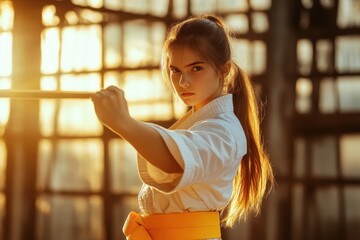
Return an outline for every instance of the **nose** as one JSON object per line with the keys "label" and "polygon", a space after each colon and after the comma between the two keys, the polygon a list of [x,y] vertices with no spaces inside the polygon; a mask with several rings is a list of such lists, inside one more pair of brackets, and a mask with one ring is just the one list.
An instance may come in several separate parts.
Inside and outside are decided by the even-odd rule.
{"label": "nose", "polygon": [[181,74],[179,81],[179,85],[183,88],[189,87],[190,85],[190,81],[188,77],[187,77],[183,74]]}

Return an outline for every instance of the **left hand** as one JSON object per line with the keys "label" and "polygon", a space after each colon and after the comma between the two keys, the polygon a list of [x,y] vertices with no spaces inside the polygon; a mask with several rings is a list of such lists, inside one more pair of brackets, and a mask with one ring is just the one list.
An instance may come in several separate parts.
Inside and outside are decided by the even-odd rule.
{"label": "left hand", "polygon": [[124,91],[114,86],[110,86],[105,89],[100,90],[91,96],[94,106],[96,114],[101,123],[112,130],[118,133],[121,133],[121,129],[126,126],[126,122],[132,119],[129,113],[128,109],[128,105],[124,95]]}

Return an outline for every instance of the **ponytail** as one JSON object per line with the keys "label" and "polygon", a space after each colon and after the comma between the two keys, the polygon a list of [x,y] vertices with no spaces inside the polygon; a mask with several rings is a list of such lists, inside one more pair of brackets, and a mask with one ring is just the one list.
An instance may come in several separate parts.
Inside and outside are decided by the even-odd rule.
{"label": "ponytail", "polygon": [[227,92],[233,94],[234,112],[241,123],[247,139],[247,153],[242,159],[240,165],[233,183],[233,192],[228,206],[225,212],[225,216],[222,221],[225,226],[232,227],[238,219],[246,219],[249,213],[255,213],[255,215],[259,213],[263,197],[266,193],[268,181],[271,190],[274,179],[269,159],[263,147],[260,130],[259,110],[253,87],[248,75],[233,61],[229,78],[233,80],[226,86]]}

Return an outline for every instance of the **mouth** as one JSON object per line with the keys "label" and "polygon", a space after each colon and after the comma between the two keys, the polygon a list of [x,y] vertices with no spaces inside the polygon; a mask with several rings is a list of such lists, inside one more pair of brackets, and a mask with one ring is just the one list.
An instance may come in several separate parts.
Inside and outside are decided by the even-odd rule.
{"label": "mouth", "polygon": [[194,95],[194,93],[186,92],[180,94],[182,95],[180,96],[185,97],[190,97]]}

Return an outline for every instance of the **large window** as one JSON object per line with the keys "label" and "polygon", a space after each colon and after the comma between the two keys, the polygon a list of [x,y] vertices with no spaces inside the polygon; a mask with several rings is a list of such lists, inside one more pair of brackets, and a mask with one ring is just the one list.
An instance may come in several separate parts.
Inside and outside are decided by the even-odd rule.
{"label": "large window", "polygon": [[[161,78],[161,74],[159,69],[161,52],[167,26],[161,18],[167,14],[167,4],[145,3],[125,0],[122,6],[119,2],[86,1],[73,1],[73,6],[69,9],[63,9],[61,4],[43,6],[43,19],[44,29],[41,37],[42,57],[41,68],[43,75],[40,86],[42,90],[79,91],[95,91],[113,84],[125,90],[131,116],[141,120],[162,123],[170,122],[187,109],[177,104],[166,84]],[[42,137],[39,143],[39,150],[37,182],[40,193],[37,200],[37,232],[41,239],[57,239],[58,227],[62,228],[64,233],[61,239],[103,239],[107,234],[118,240],[122,236],[120,227],[130,209],[137,209],[137,199],[136,195],[140,188],[141,184],[136,172],[136,152],[129,144],[102,127],[96,117],[91,103],[88,99],[52,100],[40,100],[40,130]],[[135,14],[151,14],[150,19],[145,19]],[[132,16],[120,19],[126,12],[132,12]],[[104,225],[104,219],[109,219],[110,226]],[[115,10],[125,11],[123,15]],[[79,230],[72,230],[76,225]]]}

